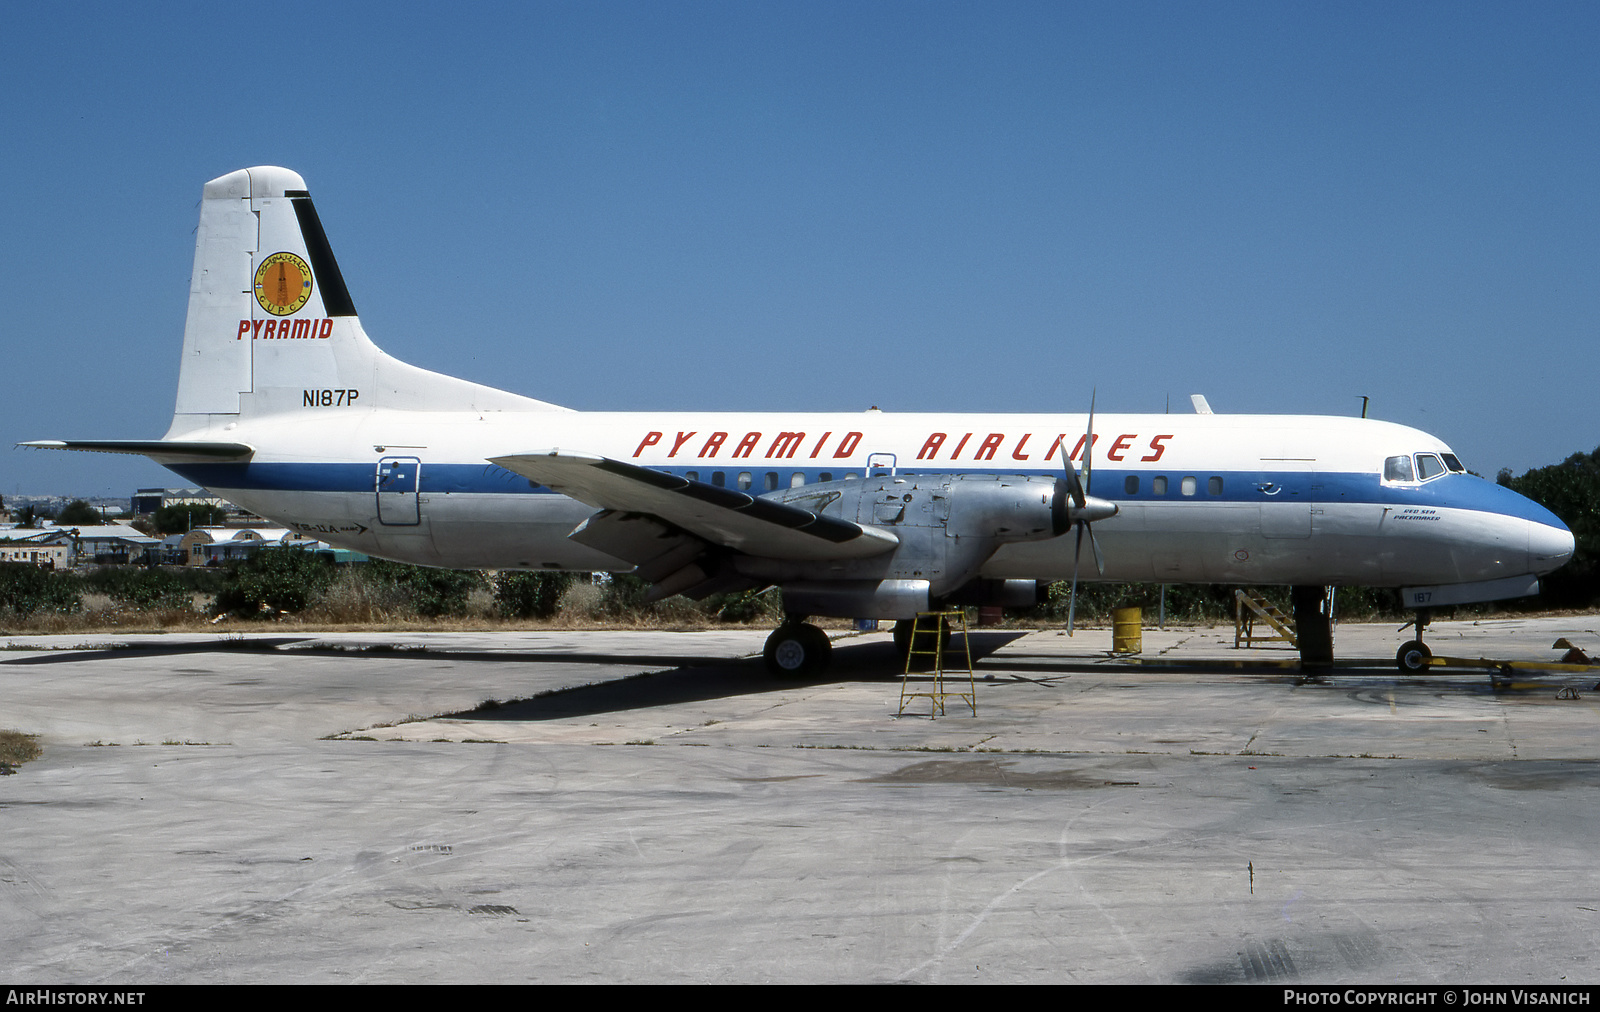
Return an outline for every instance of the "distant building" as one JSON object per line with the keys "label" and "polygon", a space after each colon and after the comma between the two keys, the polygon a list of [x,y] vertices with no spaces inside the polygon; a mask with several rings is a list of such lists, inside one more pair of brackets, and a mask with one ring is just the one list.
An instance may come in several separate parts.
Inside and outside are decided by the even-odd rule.
{"label": "distant building", "polygon": [[0,561],[20,561],[47,565],[51,568],[75,567],[91,564],[137,564],[146,562],[148,553],[159,544],[159,539],[147,536],[125,524],[58,526],[47,521],[37,528],[0,527]]}
{"label": "distant building", "polygon": [[126,524],[113,523],[104,525],[80,525],[66,528],[54,527],[53,530],[65,530],[71,535],[74,545],[73,566],[93,563],[109,565],[138,564],[147,562],[147,553],[160,544],[160,539],[149,536]]}
{"label": "distant building", "polygon": [[74,554],[74,545],[69,531],[53,529],[25,529],[9,527],[0,530],[0,562],[12,562],[29,564],[48,569],[69,568]]}
{"label": "distant building", "polygon": [[227,562],[243,559],[264,547],[308,547],[317,545],[316,539],[281,528],[212,527],[197,527],[184,535],[175,535],[163,541],[163,549],[167,558],[176,560],[176,564],[192,566],[220,565]]}

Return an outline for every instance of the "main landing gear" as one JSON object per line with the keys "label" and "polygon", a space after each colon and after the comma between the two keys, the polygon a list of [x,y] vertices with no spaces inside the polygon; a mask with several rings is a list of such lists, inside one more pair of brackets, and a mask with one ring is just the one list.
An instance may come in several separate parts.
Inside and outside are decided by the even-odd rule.
{"label": "main landing gear", "polygon": [[1425,609],[1417,611],[1417,616],[1413,623],[1407,623],[1415,626],[1417,635],[1415,639],[1407,642],[1400,647],[1397,656],[1397,668],[1403,674],[1418,674],[1428,667],[1432,657],[1431,651],[1422,641],[1423,632],[1430,620],[1429,612]]}
{"label": "main landing gear", "polygon": [[806,678],[819,673],[826,668],[831,658],[831,642],[823,630],[804,621],[805,616],[789,616],[781,626],[771,634],[766,642],[763,655],[768,670],[777,677],[792,678]]}
{"label": "main landing gear", "polygon": [[[767,639],[763,653],[764,662],[770,673],[776,677],[797,679],[815,676],[825,670],[831,660],[832,644],[824,631],[805,621],[806,616],[790,615]],[[894,641],[902,668],[912,645],[915,623],[912,619],[895,622]],[[926,664],[924,656],[931,656],[934,649],[933,631],[926,628],[916,634],[919,663]],[[951,636],[949,623],[941,618],[938,632],[941,646],[947,647]]]}
{"label": "main landing gear", "polygon": [[1291,587],[1291,599],[1302,669],[1311,672],[1329,673],[1333,666],[1333,643],[1334,587],[1296,585]]}

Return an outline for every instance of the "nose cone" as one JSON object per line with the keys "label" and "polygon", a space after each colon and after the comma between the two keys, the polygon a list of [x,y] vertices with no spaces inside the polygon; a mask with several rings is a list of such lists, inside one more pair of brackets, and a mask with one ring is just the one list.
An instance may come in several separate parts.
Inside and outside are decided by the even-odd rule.
{"label": "nose cone", "polygon": [[[1548,509],[1504,486],[1465,476],[1453,485],[1460,497],[1455,504],[1483,512],[1486,523],[1480,530],[1484,536],[1479,547],[1490,551],[1481,558],[1493,559],[1492,569],[1499,573],[1542,575],[1553,571],[1572,558],[1575,547],[1574,536],[1563,521]],[[1488,569],[1481,578],[1490,578]]]}
{"label": "nose cone", "polygon": [[1552,524],[1531,521],[1528,546],[1530,565],[1534,573],[1541,575],[1552,571],[1569,561],[1575,551],[1575,539],[1570,530],[1558,520]]}

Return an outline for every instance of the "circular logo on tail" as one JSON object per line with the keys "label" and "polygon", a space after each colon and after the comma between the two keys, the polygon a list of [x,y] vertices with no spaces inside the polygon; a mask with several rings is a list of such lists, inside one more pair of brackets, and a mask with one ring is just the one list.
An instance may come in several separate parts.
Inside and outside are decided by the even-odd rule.
{"label": "circular logo on tail", "polygon": [[276,316],[285,316],[296,312],[306,304],[312,291],[312,273],[306,262],[294,253],[280,252],[271,255],[262,262],[255,274],[254,293],[259,305],[267,312]]}

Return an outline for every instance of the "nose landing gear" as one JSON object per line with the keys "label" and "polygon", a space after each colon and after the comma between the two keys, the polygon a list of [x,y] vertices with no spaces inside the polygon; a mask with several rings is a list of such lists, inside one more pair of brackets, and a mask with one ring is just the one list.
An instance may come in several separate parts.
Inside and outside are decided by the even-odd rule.
{"label": "nose landing gear", "polygon": [[1403,644],[1397,653],[1397,668],[1403,674],[1417,674],[1428,668],[1432,657],[1431,651],[1422,641],[1423,633],[1430,619],[1428,610],[1418,610],[1416,620],[1406,625],[1414,625],[1417,633],[1416,638]]}

